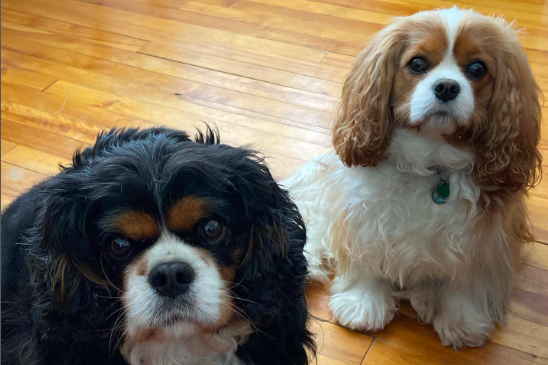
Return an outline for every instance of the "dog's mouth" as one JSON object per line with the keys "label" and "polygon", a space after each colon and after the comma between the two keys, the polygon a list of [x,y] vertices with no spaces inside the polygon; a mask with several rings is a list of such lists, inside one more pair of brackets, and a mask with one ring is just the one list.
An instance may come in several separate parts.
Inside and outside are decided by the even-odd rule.
{"label": "dog's mouth", "polygon": [[438,110],[434,109],[429,111],[419,120],[413,123],[412,127],[420,130],[424,127],[441,127],[439,126],[447,127],[451,126],[457,122],[455,115],[449,111],[443,110]]}
{"label": "dog's mouth", "polygon": [[425,124],[430,124],[430,126],[436,129],[448,130],[452,130],[459,124],[459,120],[458,115],[454,113],[450,110],[444,110],[434,109],[427,114],[425,120]]}
{"label": "dog's mouth", "polygon": [[168,327],[189,322],[192,317],[193,316],[190,316],[185,313],[180,313],[174,312],[176,313],[171,313],[158,316],[158,320],[155,321],[155,325],[158,327]]}
{"label": "dog's mouth", "polygon": [[177,331],[189,332],[198,331],[209,331],[219,326],[219,318],[213,318],[201,310],[199,305],[189,298],[178,298],[175,300],[170,300],[166,301],[156,309],[156,313],[148,323],[149,327],[168,330],[173,329],[177,329]]}
{"label": "dog's mouth", "polygon": [[460,123],[458,115],[454,111],[437,108],[432,108],[418,121],[413,123],[411,127],[416,129],[418,132],[440,134],[450,134],[454,132]]}
{"label": "dog's mouth", "polygon": [[446,122],[452,120],[456,117],[450,111],[444,110],[433,110],[427,113],[427,118],[431,120],[437,121],[438,120]]}
{"label": "dog's mouth", "polygon": [[156,310],[156,314],[151,322],[158,327],[168,327],[187,322],[192,322],[199,318],[200,316],[192,302],[192,301],[186,298],[179,298],[175,299],[165,300]]}

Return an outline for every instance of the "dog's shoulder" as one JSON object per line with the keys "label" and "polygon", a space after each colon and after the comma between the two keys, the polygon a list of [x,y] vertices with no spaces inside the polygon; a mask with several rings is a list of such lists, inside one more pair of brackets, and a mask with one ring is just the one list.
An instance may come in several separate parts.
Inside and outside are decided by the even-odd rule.
{"label": "dog's shoulder", "polygon": [[28,281],[28,268],[25,260],[26,252],[26,236],[33,225],[40,205],[41,186],[40,184],[18,198],[10,205],[5,210],[2,214],[1,221],[1,272],[2,298],[5,294],[18,290],[24,282]]}

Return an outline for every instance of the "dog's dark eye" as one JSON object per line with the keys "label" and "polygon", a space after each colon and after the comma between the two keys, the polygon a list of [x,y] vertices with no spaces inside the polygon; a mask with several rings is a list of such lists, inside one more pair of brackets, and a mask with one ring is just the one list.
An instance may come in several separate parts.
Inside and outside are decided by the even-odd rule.
{"label": "dog's dark eye", "polygon": [[222,238],[224,234],[224,227],[219,221],[213,220],[208,220],[201,224],[199,228],[200,235],[209,243],[218,243]]}
{"label": "dog's dark eye", "polygon": [[111,242],[110,247],[110,251],[116,259],[121,259],[125,258],[131,254],[132,248],[130,241],[126,239],[120,238],[116,238]]}
{"label": "dog's dark eye", "polygon": [[467,76],[476,79],[480,79],[484,77],[487,72],[487,70],[486,66],[483,62],[479,61],[470,64],[467,68]]}
{"label": "dog's dark eye", "polygon": [[427,72],[429,70],[429,66],[428,62],[424,59],[420,57],[415,57],[417,58],[414,58],[409,62],[408,67],[412,73],[418,74],[422,74]]}

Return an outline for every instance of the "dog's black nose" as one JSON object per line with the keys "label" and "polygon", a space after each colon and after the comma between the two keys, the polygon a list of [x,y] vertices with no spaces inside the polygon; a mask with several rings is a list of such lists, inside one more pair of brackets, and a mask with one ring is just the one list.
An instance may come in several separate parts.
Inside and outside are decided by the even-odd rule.
{"label": "dog's black nose", "polygon": [[434,86],[434,92],[437,98],[443,101],[443,102],[447,102],[456,98],[460,92],[460,86],[455,80],[449,79],[439,79]]}
{"label": "dog's black nose", "polygon": [[171,262],[159,264],[150,271],[148,279],[151,286],[162,296],[166,296],[174,299],[175,298],[187,291],[194,278],[195,274],[193,269],[189,264],[182,262]]}

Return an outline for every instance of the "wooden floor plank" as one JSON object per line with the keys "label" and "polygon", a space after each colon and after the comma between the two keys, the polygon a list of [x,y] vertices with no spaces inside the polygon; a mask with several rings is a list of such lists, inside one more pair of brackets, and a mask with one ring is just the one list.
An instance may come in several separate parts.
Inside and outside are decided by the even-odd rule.
{"label": "wooden floor plank", "polygon": [[17,146],[17,144],[9,141],[7,140],[2,139],[0,143],[1,147],[1,156],[3,156],[11,150]]}
{"label": "wooden floor plank", "polygon": [[1,161],[46,175],[53,175],[60,172],[60,164],[65,165],[69,165],[72,160],[40,151],[33,148],[21,145],[19,145],[3,156]]}
{"label": "wooden floor plank", "polygon": [[87,40],[94,43],[136,52],[148,43],[148,41],[95,29],[83,27],[73,24],[61,22],[46,18],[35,17],[27,14],[2,9],[1,16],[2,27],[17,30],[29,32],[38,32],[44,34],[51,34],[53,33],[75,38]]}
{"label": "wooden floor plank", "polygon": [[54,82],[58,80],[57,77],[36,72],[29,70],[20,69],[16,68],[11,68],[7,67],[2,69],[1,77],[2,81],[15,83],[33,88],[42,91],[53,84]]}
{"label": "wooden floor plank", "polygon": [[206,64],[208,68],[213,68],[211,58],[193,61],[183,56],[185,52],[198,55],[208,55],[213,57],[213,61],[219,59],[227,59],[240,62],[235,64],[238,65],[241,63],[262,66],[270,69],[288,72],[293,75],[299,80],[299,76],[307,76],[322,80],[331,81],[331,87],[338,87],[337,84],[342,82],[348,70],[338,65],[329,65],[320,62],[326,57],[325,53],[318,62],[314,62],[292,58],[278,54],[267,54],[259,53],[254,50],[240,47],[239,44],[235,45],[228,43],[222,45],[212,42],[202,42],[198,44],[190,42],[175,44],[163,41],[153,41],[151,44],[144,47],[141,52],[145,53],[152,48],[155,53],[163,52],[158,57],[168,56],[166,58],[172,58],[177,61],[190,63],[199,66],[198,62],[203,62],[210,61]]}
{"label": "wooden floor plank", "polygon": [[229,7],[222,7],[222,0],[215,4],[208,0],[209,5],[198,0],[185,2],[179,9],[186,11],[205,15],[210,14],[227,19],[231,19],[254,24],[260,24],[279,29],[285,29],[289,31],[300,32],[327,38],[340,39],[357,43],[364,42],[364,35],[369,35],[381,29],[378,23],[371,23],[367,21],[356,21],[340,18],[326,14],[320,14],[304,10],[294,9],[288,9],[282,3],[275,5],[243,0],[239,0]]}
{"label": "wooden floor plank", "polygon": [[[249,115],[264,116],[290,120],[294,122],[328,127],[332,116],[330,112],[314,109],[310,107],[298,106],[234,91],[183,80],[140,69],[129,67],[116,63],[76,54],[69,58],[70,53],[60,49],[56,49],[23,39],[3,40],[4,51],[1,56],[4,63],[18,68],[33,67],[43,73],[64,79],[68,81],[104,90],[114,90],[125,95],[152,100],[167,105],[179,104],[181,99],[217,109],[230,111],[233,107]],[[79,63],[86,68],[78,68]]]}
{"label": "wooden floor plank", "polygon": [[33,186],[46,178],[46,175],[42,174],[26,169],[20,167],[9,163],[1,162],[1,186],[16,191],[20,193],[24,192],[29,189]]}
{"label": "wooden floor plank", "polygon": [[[229,125],[225,122],[189,114],[183,114],[178,109],[160,108],[156,105],[112,95],[96,93],[91,90],[72,85],[64,82],[59,82],[47,91],[47,94],[52,94],[61,97],[71,91],[71,100],[89,105],[101,105],[108,110],[134,117],[146,116],[147,120],[155,123],[191,131],[194,126],[198,126],[204,122],[214,123],[220,128],[226,131],[223,137],[228,142],[238,145],[268,146],[262,149],[265,153],[271,152],[282,155],[294,156],[296,151],[300,151],[301,158],[308,159],[320,153],[328,148],[317,144],[289,138],[292,133],[297,137],[299,132],[306,135],[307,131],[288,127],[284,138],[280,139],[276,134],[248,128],[252,126],[242,126],[235,124]],[[317,139],[329,140],[320,135]]]}
{"label": "wooden floor plank", "polygon": [[[282,6],[288,9],[304,11],[312,13],[330,15],[336,12],[339,8],[339,7],[307,0],[293,0],[289,2],[282,0],[249,0],[255,3],[272,5],[277,6],[283,5]],[[218,4],[218,0],[199,0],[199,2],[213,4]],[[230,3],[229,1],[227,5]]]}
{"label": "wooden floor plank", "polygon": [[[13,132],[10,123],[14,121],[31,130],[35,129],[63,134],[76,140],[72,142],[88,145],[94,142],[97,133],[104,129],[109,129],[116,126],[141,127],[159,125],[164,125],[186,130],[193,134],[194,127],[200,127],[206,119],[163,108],[149,106],[145,103],[137,103],[130,101],[130,105],[125,105],[123,99],[96,99],[97,94],[90,90],[73,88],[69,100],[64,104],[63,100],[68,92],[64,92],[58,97],[49,95],[33,95],[27,90],[23,93],[19,90],[12,87],[13,95],[18,95],[18,101],[26,105],[17,104],[12,102],[3,101],[3,116],[10,119],[6,121],[6,128]],[[250,129],[236,125],[228,126],[220,122],[215,122],[218,127],[225,129],[228,133],[223,133],[223,141],[236,145],[255,145],[266,144],[268,148],[261,148],[267,159],[267,163],[272,169],[273,176],[279,179],[290,174],[304,164],[305,160],[287,156],[287,151],[297,147],[304,153],[316,154],[315,150],[325,148],[316,145],[298,141],[291,142],[287,139],[277,137],[270,133],[257,133]],[[63,112],[53,115],[37,108],[41,108],[49,104],[53,104],[52,109],[59,110],[59,105],[63,105]],[[116,112],[137,113],[134,117],[122,117],[124,123],[120,124],[120,115]],[[94,116],[101,121],[101,128],[97,128],[99,123],[93,122]],[[64,154],[56,153],[67,158],[72,155],[72,151]],[[42,150],[48,151],[49,146],[40,146]],[[147,120],[140,120],[137,116],[146,116]],[[48,91],[54,93],[57,88]],[[60,81],[59,86],[65,85]],[[78,90],[85,90],[81,94]]]}
{"label": "wooden floor plank", "polygon": [[526,250],[526,255],[524,259],[524,262],[533,267],[536,267],[541,269],[548,270],[548,245],[535,242]]}
{"label": "wooden floor plank", "polygon": [[[106,31],[127,36],[131,36],[150,41],[156,41],[171,44],[180,44],[188,42],[194,43],[198,41],[213,42],[217,44],[224,44],[237,45],[245,49],[249,49],[266,54],[277,54],[302,60],[320,62],[327,52],[308,47],[259,38],[246,34],[235,33],[204,27],[200,27],[190,24],[176,22],[115,9],[104,10],[99,6],[67,0],[61,0],[45,3],[39,0],[28,0],[21,2],[14,0],[3,0],[2,7],[7,9],[40,16],[96,29],[99,26]],[[101,19],[101,23],[97,23],[94,19]]]}
{"label": "wooden floor plank", "polygon": [[4,33],[8,35],[10,39],[16,36],[46,45],[145,70],[176,77],[186,80],[241,92],[272,99],[306,106],[313,105],[320,109],[331,111],[342,86],[336,83],[316,78],[306,77],[296,77],[295,73],[290,73],[259,66],[249,71],[249,64],[231,60],[221,57],[215,57],[186,50],[176,53],[158,45],[143,47],[137,55],[133,52],[93,43],[88,40],[54,34],[41,34],[37,35],[29,32],[15,31],[5,28]]}
{"label": "wooden floor plank", "polygon": [[523,290],[548,297],[548,271],[535,267],[525,265],[520,271],[516,280],[516,287]]}
{"label": "wooden floor plank", "polygon": [[[514,293],[511,308],[507,317],[509,319],[502,329],[497,330],[491,341],[499,345],[519,350],[511,356],[530,360],[536,356],[544,357],[547,362],[548,354],[543,346],[548,335],[548,326],[544,325],[548,320],[546,304],[548,301],[548,297],[544,295],[543,289],[539,290],[537,286],[528,282],[529,278],[519,276],[517,287],[525,287],[524,291],[517,289]],[[431,325],[413,325],[419,338],[425,337],[424,341],[431,342],[432,348],[419,347],[416,351],[424,352],[424,356],[432,356],[432,363],[444,363],[454,350],[446,351],[439,340],[433,341],[438,337]],[[328,286],[313,283],[308,293],[309,299],[313,304],[310,308],[313,315],[319,319],[332,321],[332,314],[327,306],[329,299]],[[396,318],[383,330],[371,335],[375,337],[375,341],[386,336],[392,336],[394,331],[394,336],[403,336],[403,341],[413,341],[404,334],[400,333],[399,327],[403,325],[408,326],[409,321]],[[403,301],[400,310],[400,316],[409,317],[416,321],[416,314],[407,301]],[[548,279],[548,272],[536,272],[541,283]],[[469,360],[468,355],[463,358],[455,357],[455,364],[466,364]],[[414,353],[411,357],[417,360],[416,364],[421,364],[424,359],[421,355]],[[438,353],[441,348],[443,357],[438,357],[431,352]],[[527,328],[532,330],[532,334],[526,334]],[[501,350],[502,354],[510,350]],[[371,364],[375,364],[376,360],[371,360]],[[535,356],[524,356],[531,353]],[[395,365],[401,363],[394,360]],[[538,291],[542,294],[534,294]],[[495,350],[500,346],[494,346]]]}
{"label": "wooden floor plank", "polygon": [[346,329],[343,327],[327,322],[312,320],[310,326],[312,331],[316,336],[315,340],[317,345],[318,351],[321,355],[340,361],[346,364],[352,364],[359,365],[364,357],[372,342],[373,338],[369,336],[353,331]]}
{"label": "wooden floor plank", "polygon": [[[61,81],[57,84],[43,93],[39,93],[17,86],[4,84],[4,88],[11,93],[10,101],[4,101],[4,114],[23,122],[26,114],[39,114],[42,110],[50,113],[40,113],[41,117],[44,121],[48,121],[46,125],[51,128],[58,126],[59,130],[68,133],[73,130],[73,139],[83,134],[91,138],[97,134],[101,129],[119,126],[172,125],[181,128],[190,126],[198,126],[206,122],[220,125],[226,121],[239,126],[326,147],[330,146],[329,135],[293,126],[246,117],[204,108],[196,108],[186,107],[182,110],[135,100]],[[25,111],[25,106],[38,110],[36,111]],[[63,110],[55,114],[50,112],[60,110],[63,105]],[[80,125],[76,125],[78,121],[82,121]],[[243,145],[247,142],[240,140]]]}
{"label": "wooden floor plank", "polygon": [[73,154],[76,149],[89,145],[73,139],[61,136],[57,134],[34,128],[21,124],[13,122],[7,119],[3,118],[1,122],[1,130],[2,138],[11,142],[30,147],[48,153],[67,158]]}
{"label": "wooden floor plank", "polygon": [[509,347],[531,354],[538,357],[542,357],[548,364],[548,346],[545,345],[548,343],[548,327],[520,318],[509,313],[506,317],[506,321],[505,325],[502,329],[498,329],[491,337],[491,341]]}
{"label": "wooden floor plank", "polygon": [[544,296],[526,291],[525,290],[515,289],[512,302],[510,308],[510,313],[517,317],[529,322],[539,324],[548,328],[548,306],[546,305],[548,298]]}
{"label": "wooden floor plank", "polygon": [[456,365],[485,364],[494,365],[502,364],[523,365],[540,364],[547,365],[548,361],[544,358],[498,344],[490,341],[483,348],[470,348],[460,351],[456,351],[451,348],[442,346],[438,336],[430,326],[419,324],[415,319],[404,316],[398,316],[384,330],[375,334],[375,339],[362,364],[367,365],[424,365],[437,364]]}
{"label": "wooden floor plank", "polygon": [[529,218],[533,226],[534,235],[536,240],[548,244],[548,209],[545,208],[548,207],[548,199],[540,198],[541,197],[530,196],[528,200]]}
{"label": "wooden floor plank", "polygon": [[[341,83],[326,80],[322,78],[341,80],[343,72],[333,68],[318,70],[317,66],[296,65],[290,60],[273,60],[269,56],[267,61],[263,61],[263,57],[254,57],[248,58],[237,54],[228,59],[225,51],[216,53],[223,53],[222,57],[193,51],[193,50],[168,46],[152,42],[140,50],[140,53],[195,66],[250,78],[254,80],[260,80],[278,85],[294,88],[332,97],[340,96]],[[286,67],[287,62],[290,62],[292,67]],[[316,74],[318,77],[307,76]],[[306,74],[298,74],[294,72],[301,72]],[[308,70],[317,70],[316,73]]]}
{"label": "wooden floor plank", "polygon": [[[202,13],[176,12],[162,7],[146,4],[135,3],[128,0],[102,0],[101,4],[113,9],[141,15],[152,16],[163,20],[195,25],[223,31],[229,29],[233,32],[241,34],[249,34],[256,37],[298,45],[310,45],[319,50],[355,55],[361,48],[362,39],[351,33],[323,27],[314,27],[312,23],[303,28],[294,22],[289,21],[285,22],[277,18],[270,18],[266,24],[256,24],[246,15],[241,15],[252,23],[242,22],[238,12],[234,15],[230,8],[225,11],[216,11],[212,7]],[[371,33],[380,30],[381,26],[371,27]],[[313,32],[306,33],[308,28],[315,28]],[[80,0],[84,2],[93,2],[93,0]],[[342,38],[334,37],[334,33]]]}
{"label": "wooden floor plank", "polygon": [[497,14],[507,17],[510,21],[515,20],[524,25],[541,27],[548,25],[548,17],[542,15],[542,10],[538,13],[530,13],[525,10],[529,7],[524,7],[522,2],[519,2],[517,11],[513,9],[509,10],[495,7],[491,7],[491,2],[478,2],[471,0],[446,1],[432,0],[418,0],[411,3],[409,1],[399,0],[362,1],[358,2],[350,0],[315,0],[316,2],[338,6],[351,9],[365,10],[370,12],[387,13],[392,15],[403,16],[410,15],[420,10],[429,10],[442,7],[443,8],[451,7],[455,5],[465,9],[472,8],[487,15],[491,14],[495,9]]}

